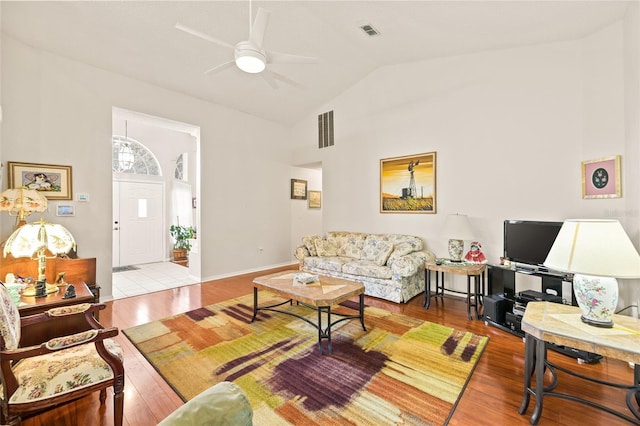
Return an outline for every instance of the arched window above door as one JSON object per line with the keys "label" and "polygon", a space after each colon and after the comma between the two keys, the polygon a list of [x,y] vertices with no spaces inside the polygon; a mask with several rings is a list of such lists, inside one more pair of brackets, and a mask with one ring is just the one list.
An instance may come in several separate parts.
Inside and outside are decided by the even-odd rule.
{"label": "arched window above door", "polygon": [[116,173],[125,173],[143,175],[162,176],[161,169],[158,160],[152,152],[141,143],[129,137],[117,136],[113,136],[112,141],[112,171]]}

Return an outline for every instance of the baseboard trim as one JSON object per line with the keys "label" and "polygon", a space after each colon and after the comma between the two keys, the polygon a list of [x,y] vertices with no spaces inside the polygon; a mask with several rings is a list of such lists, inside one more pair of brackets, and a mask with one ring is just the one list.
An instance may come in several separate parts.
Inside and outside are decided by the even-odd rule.
{"label": "baseboard trim", "polygon": [[258,272],[276,268],[298,265],[298,261],[294,262],[288,262],[277,264],[270,265],[266,265],[256,268],[239,271],[232,272],[213,276],[205,277],[201,277],[201,282],[205,282],[210,281],[221,279]]}

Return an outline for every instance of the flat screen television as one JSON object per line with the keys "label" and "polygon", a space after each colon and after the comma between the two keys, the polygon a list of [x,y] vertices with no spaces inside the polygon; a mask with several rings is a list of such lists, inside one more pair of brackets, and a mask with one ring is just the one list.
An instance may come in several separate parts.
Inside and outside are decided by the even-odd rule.
{"label": "flat screen television", "polygon": [[513,262],[537,266],[541,266],[545,260],[562,226],[562,222],[537,221],[515,220],[504,220],[504,244],[503,249],[504,257]]}

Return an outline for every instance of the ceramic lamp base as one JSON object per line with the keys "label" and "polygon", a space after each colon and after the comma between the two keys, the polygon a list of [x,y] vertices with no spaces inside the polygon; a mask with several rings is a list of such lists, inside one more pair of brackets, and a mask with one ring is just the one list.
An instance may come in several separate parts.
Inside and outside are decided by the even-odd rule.
{"label": "ceramic lamp base", "polygon": [[448,252],[450,257],[450,261],[455,262],[462,262],[462,257],[464,246],[464,241],[457,239],[450,239],[448,245]]}
{"label": "ceramic lamp base", "polygon": [[611,277],[602,277],[577,274],[574,277],[573,287],[577,302],[582,312],[582,321],[587,324],[594,326],[607,328],[613,326],[612,316],[617,306],[618,298],[618,284],[616,279]]}

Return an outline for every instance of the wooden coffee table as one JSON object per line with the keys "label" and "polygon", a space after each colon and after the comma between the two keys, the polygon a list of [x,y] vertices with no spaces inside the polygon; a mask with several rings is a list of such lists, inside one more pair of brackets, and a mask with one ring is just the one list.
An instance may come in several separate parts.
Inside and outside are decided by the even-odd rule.
{"label": "wooden coffee table", "polygon": [[[297,271],[286,271],[254,278],[254,311],[252,323],[255,319],[258,311],[266,310],[284,313],[304,320],[318,330],[318,344],[319,354],[323,353],[322,341],[327,339],[327,353],[332,354],[331,337],[331,328],[339,322],[355,318],[359,319],[363,329],[366,331],[364,320],[364,284],[332,277],[320,276],[320,281],[307,284],[298,284],[293,278]],[[294,312],[276,308],[287,304],[291,305],[295,301],[318,311],[318,318],[316,323]],[[359,296],[359,306],[357,315],[349,315],[332,312],[331,308],[355,296]],[[280,303],[264,306],[258,306],[258,290],[265,290],[277,294],[286,300]],[[326,313],[326,327],[323,327],[323,313]],[[341,318],[332,322],[332,314]]]}

